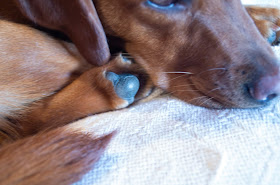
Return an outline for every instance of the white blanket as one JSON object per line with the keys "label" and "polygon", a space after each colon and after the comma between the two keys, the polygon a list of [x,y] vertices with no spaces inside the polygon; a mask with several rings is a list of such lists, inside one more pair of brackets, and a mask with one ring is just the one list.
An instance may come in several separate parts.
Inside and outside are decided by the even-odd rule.
{"label": "white blanket", "polygon": [[[103,156],[94,169],[75,185],[142,185],[159,185],[163,184],[178,185],[203,185],[207,184],[234,185],[257,185],[280,184],[280,103],[259,109],[243,110],[211,110],[194,106],[168,96],[161,96],[147,102],[137,104],[129,108],[90,117],[73,124],[82,127],[93,125],[92,130],[86,130],[101,135],[117,129],[118,133],[111,143]],[[279,0],[244,0],[245,3],[253,4],[259,2],[271,4],[277,4]],[[280,46],[275,48],[280,58]]]}

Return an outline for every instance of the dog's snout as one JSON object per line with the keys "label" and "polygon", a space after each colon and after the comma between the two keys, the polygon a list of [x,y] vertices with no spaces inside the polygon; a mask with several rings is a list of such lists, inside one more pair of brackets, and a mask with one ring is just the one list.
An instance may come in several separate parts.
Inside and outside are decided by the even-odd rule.
{"label": "dog's snout", "polygon": [[280,95],[280,71],[278,68],[277,72],[273,73],[271,73],[262,76],[253,83],[251,87],[249,87],[249,92],[251,96],[254,100],[261,101],[269,101],[275,98]]}

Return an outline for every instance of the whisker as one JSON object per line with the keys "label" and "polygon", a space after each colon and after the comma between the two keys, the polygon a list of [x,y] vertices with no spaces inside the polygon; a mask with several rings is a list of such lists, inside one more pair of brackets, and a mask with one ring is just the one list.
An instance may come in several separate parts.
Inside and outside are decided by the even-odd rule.
{"label": "whisker", "polygon": [[196,75],[200,75],[204,73],[217,70],[221,70],[226,71],[226,68],[213,68],[206,70],[199,73]]}
{"label": "whisker", "polygon": [[201,103],[201,104],[198,105],[201,106],[211,100],[215,98],[213,97],[211,97],[209,98]]}
{"label": "whisker", "polygon": [[165,80],[166,81],[163,80],[159,82],[170,82],[174,80],[185,76],[185,74],[178,76],[171,79]]}
{"label": "whisker", "polygon": [[172,94],[178,92],[199,92],[199,90],[176,90],[169,93]]}
{"label": "whisker", "polygon": [[208,71],[221,70],[226,70],[226,68],[214,68],[207,70]]}
{"label": "whisker", "polygon": [[173,74],[190,74],[190,75],[194,73],[188,72],[162,72],[160,73]]}
{"label": "whisker", "polygon": [[189,103],[194,101],[197,100],[204,98],[209,98],[206,96],[199,96],[201,97],[194,98],[190,100],[186,101],[188,102],[189,102]]}
{"label": "whisker", "polygon": [[182,87],[186,87],[195,86],[195,84],[189,84],[185,85],[181,85],[173,86],[175,88]]}
{"label": "whisker", "polygon": [[208,93],[221,89],[220,87],[213,89],[208,92]]}

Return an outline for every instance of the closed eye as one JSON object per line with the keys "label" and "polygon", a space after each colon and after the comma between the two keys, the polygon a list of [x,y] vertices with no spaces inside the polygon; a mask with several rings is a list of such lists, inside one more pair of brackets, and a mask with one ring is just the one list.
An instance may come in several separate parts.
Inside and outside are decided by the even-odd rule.
{"label": "closed eye", "polygon": [[156,8],[165,8],[163,9],[167,8],[171,8],[174,7],[174,6],[177,1],[178,0],[148,0],[147,3],[148,5]]}

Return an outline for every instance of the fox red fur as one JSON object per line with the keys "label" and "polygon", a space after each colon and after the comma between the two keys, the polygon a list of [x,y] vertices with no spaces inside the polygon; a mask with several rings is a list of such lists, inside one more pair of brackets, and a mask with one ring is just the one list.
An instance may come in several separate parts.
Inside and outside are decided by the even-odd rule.
{"label": "fox red fur", "polygon": [[[143,74],[149,79],[147,91],[143,91],[143,85],[139,93],[144,96],[153,84],[162,89],[187,102],[213,108],[225,108],[229,107],[248,108],[262,106],[261,101],[255,101],[242,86],[247,83],[252,83],[260,92],[258,81],[263,81],[262,77],[280,76],[276,59],[269,45],[261,36],[269,37],[272,31],[277,30],[280,25],[280,10],[254,7],[247,8],[259,29],[259,32],[239,1],[228,1],[224,4],[219,1],[199,0],[195,1],[194,11],[199,10],[207,14],[198,14],[195,21],[186,18],[186,14],[180,12],[177,17],[170,14],[164,16],[161,11],[153,11],[158,6],[146,8],[140,7],[139,1],[115,0],[74,0],[80,11],[63,11],[63,15],[44,14],[38,10],[40,17],[32,16],[32,10],[36,13],[36,6],[51,2],[60,4],[57,8],[70,7],[65,5],[70,0],[48,1],[36,1],[35,6],[20,6],[30,11],[26,19],[13,2],[17,1],[21,5],[27,5],[28,0],[1,0],[0,5],[0,143],[0,184],[47,184],[70,184],[77,181],[89,170],[94,167],[94,163],[98,160],[115,133],[98,138],[91,134],[74,127],[70,123],[90,115],[118,109],[128,106],[128,102],[118,97],[115,92],[112,83],[106,79],[104,73],[109,70],[118,73],[123,72],[137,74]],[[109,55],[108,46],[102,47],[102,43],[106,45],[105,33],[110,36],[119,38],[122,42],[124,49],[135,57],[137,64],[125,61],[120,57],[112,57],[109,63],[99,68],[95,65],[106,63]],[[88,49],[79,43],[92,33],[85,33],[86,37],[78,38],[80,27],[76,27],[74,31],[69,31],[72,25],[72,20],[75,27],[83,23],[95,31],[92,40],[97,39],[99,44],[93,43],[96,63],[86,61]],[[38,29],[33,22],[68,33],[79,49],[72,43],[56,39]],[[100,34],[100,23],[97,16],[97,11],[106,32]],[[217,73],[210,69],[223,69],[223,73]],[[257,85],[247,79],[257,79]],[[82,21],[76,20],[75,15],[79,15]],[[66,20],[67,24],[63,24],[60,20]],[[94,21],[83,20],[84,17]],[[96,12],[92,3],[96,5]],[[95,30],[96,23],[99,29]],[[98,36],[102,38],[99,43]],[[182,73],[188,74],[186,78]],[[261,57],[255,56],[262,53]],[[190,11],[187,7],[184,11]],[[233,43],[237,47],[231,47]]]}

